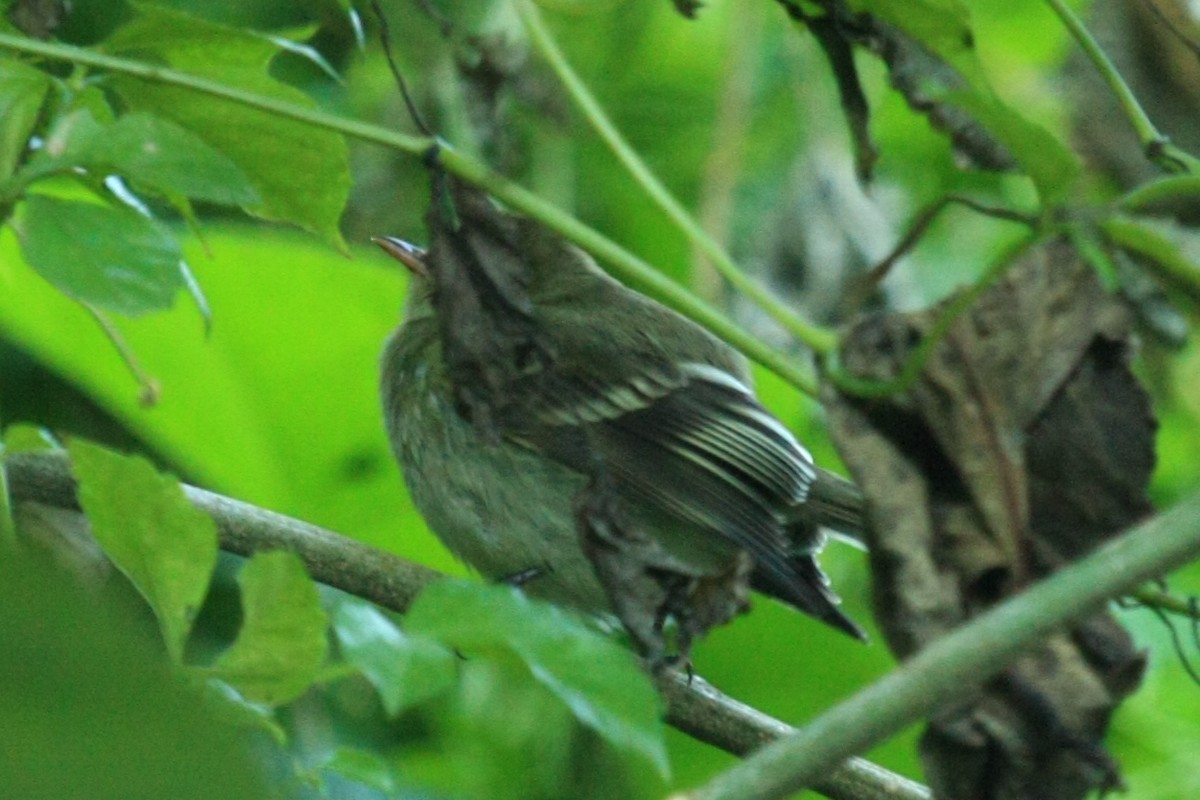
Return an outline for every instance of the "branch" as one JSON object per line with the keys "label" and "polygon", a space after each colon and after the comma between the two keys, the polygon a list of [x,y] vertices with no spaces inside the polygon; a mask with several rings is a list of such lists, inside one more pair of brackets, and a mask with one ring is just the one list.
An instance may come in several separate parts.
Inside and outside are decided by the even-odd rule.
{"label": "branch", "polygon": [[[441,573],[316,526],[183,483],[187,498],[217,523],[221,549],[244,556],[265,550],[285,549],[298,554],[315,580],[402,613],[425,586],[442,577]],[[722,694],[705,681],[676,674],[660,675],[657,683],[667,705],[667,722],[686,734],[738,756],[795,731],[791,727]],[[75,481],[64,456],[44,453],[10,455],[3,464],[13,503],[35,502],[66,509],[79,510]],[[833,800],[930,800],[927,788],[862,759],[854,758],[831,770],[813,787]]]}
{"label": "branch", "polygon": [[1163,574],[1200,556],[1200,497],[1197,493],[949,634],[917,653],[903,666],[817,718],[805,728],[762,749],[699,789],[681,796],[677,800],[756,800],[781,797],[815,783],[835,764],[882,741],[972,691],[1008,665],[1041,637],[1102,607],[1109,598],[1131,592],[1144,581]]}

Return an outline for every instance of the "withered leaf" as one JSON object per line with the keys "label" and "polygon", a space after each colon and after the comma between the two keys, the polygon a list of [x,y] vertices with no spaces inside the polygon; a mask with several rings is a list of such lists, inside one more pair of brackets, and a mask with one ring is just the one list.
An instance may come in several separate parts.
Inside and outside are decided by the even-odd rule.
{"label": "withered leaf", "polygon": [[[1065,244],[1055,243],[1032,252],[992,286],[952,326],[908,391],[877,400],[850,397],[827,385],[823,394],[839,449],[867,498],[876,612],[891,647],[902,658],[1115,534],[1152,511],[1145,491],[1154,462],[1154,418],[1146,395],[1129,370],[1129,314]],[[1111,711],[1138,683],[1145,659],[1113,618],[1102,612],[1043,642],[967,702],[944,710],[932,720],[922,743],[922,758],[939,799],[1082,798],[1090,788],[1118,786],[1120,776],[1101,744]],[[841,362],[855,375],[884,379],[894,376],[944,308],[914,314],[878,316],[858,324],[845,339]]]}

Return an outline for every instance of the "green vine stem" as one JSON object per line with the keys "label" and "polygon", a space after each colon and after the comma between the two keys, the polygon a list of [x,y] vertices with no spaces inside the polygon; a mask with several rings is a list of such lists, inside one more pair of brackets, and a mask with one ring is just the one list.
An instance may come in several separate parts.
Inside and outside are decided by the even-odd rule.
{"label": "green vine stem", "polygon": [[1115,96],[1135,131],[1147,157],[1166,171],[1200,174],[1200,160],[1170,143],[1168,138],[1158,130],[1114,65],[1072,9],[1062,0],[1046,0],[1103,78]]}
{"label": "green vine stem", "polygon": [[747,296],[800,341],[817,353],[827,353],[836,346],[837,337],[834,332],[801,319],[762,286],[739,269],[725,251],[694,219],[653,173],[624,139],[580,78],[571,67],[546,27],[533,0],[521,0],[516,6],[532,43],[553,70],[586,119],[635,180],[663,211],[703,254],[709,258],[716,269],[735,289]]}
{"label": "green vine stem", "polygon": [[1130,593],[1130,597],[1138,604],[1156,609],[1190,619],[1200,620],[1200,614],[1197,604],[1155,588],[1144,587]]}
{"label": "green vine stem", "polygon": [[[537,220],[603,261],[616,276],[647,292],[705,327],[810,396],[816,395],[816,380],[809,368],[763,343],[724,315],[612,240],[475,160],[440,142],[440,160],[448,171],[483,189],[517,211]],[[323,111],[275,99],[165,67],[120,58],[77,47],[0,33],[0,48],[111,71],[150,81],[176,86],[269,112],[284,118],[418,156],[426,154],[436,143],[430,138],[403,134],[364,122],[346,119]]]}
{"label": "green vine stem", "polygon": [[1194,494],[1167,510],[929,645],[893,672],[828,711],[795,734],[765,747],[697,790],[677,796],[676,800],[763,800],[783,797],[812,783],[845,758],[864,751],[968,693],[999,672],[1041,638],[1076,619],[1100,609],[1108,599],[1134,590],[1142,583],[1200,557],[1200,494]]}
{"label": "green vine stem", "polygon": [[1200,174],[1193,175],[1171,176],[1143,184],[1127,192],[1118,202],[1119,208],[1129,211],[1140,211],[1171,203],[1200,202]]}
{"label": "green vine stem", "polygon": [[1119,216],[1113,216],[1099,222],[1099,228],[1111,243],[1138,257],[1139,261],[1159,278],[1184,294],[1194,303],[1200,303],[1200,268],[1168,237],[1135,220]]}
{"label": "green vine stem", "polygon": [[1035,232],[1005,250],[987,269],[983,276],[967,290],[961,292],[948,301],[923,338],[911,352],[896,376],[887,380],[863,378],[849,373],[842,367],[836,351],[831,352],[826,361],[826,376],[835,387],[849,395],[867,398],[887,396],[907,390],[919,375],[936,345],[942,340],[953,324],[1012,263],[1048,237],[1048,233]]}

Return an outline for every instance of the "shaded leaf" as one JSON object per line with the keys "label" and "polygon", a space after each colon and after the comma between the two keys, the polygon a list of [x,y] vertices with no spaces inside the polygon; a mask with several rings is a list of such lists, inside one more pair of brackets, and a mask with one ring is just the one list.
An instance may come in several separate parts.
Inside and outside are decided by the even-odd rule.
{"label": "shaded leaf", "polygon": [[27,146],[37,120],[50,83],[48,76],[40,70],[11,59],[0,58],[0,182],[6,180],[14,171]]}
{"label": "shaded leaf", "polygon": [[[345,248],[337,225],[349,193],[350,181],[347,150],[343,137],[256,108],[198,94],[191,90],[120,76],[113,78],[113,87],[130,108],[154,113],[175,122],[235,163],[258,193],[259,202],[245,205],[247,211],[265,219],[288,222],[319,234],[338,247]],[[234,87],[310,108],[313,102],[301,92],[272,78],[267,70],[271,61],[280,51],[278,45],[261,36],[155,6],[139,5],[137,17],[106,40],[110,52],[162,61],[172,67]]]}
{"label": "shaded leaf", "polygon": [[657,693],[630,653],[555,607],[531,601],[512,588],[448,580],[431,585],[417,598],[406,617],[408,632],[432,637],[469,655],[473,652],[509,652],[519,657],[535,679],[550,690],[582,724],[594,730],[610,745],[647,761],[665,776],[667,767]]}
{"label": "shaded leaf", "polygon": [[18,220],[16,227],[26,262],[62,292],[80,301],[120,313],[134,315],[170,307],[178,290],[184,284],[179,265],[181,255],[178,243],[166,228],[132,210],[67,200],[32,194],[23,203],[24,212]]}
{"label": "shaded leaf", "polygon": [[74,473],[79,482],[79,500],[92,525],[93,534],[113,563],[126,575],[153,608],[170,658],[180,664],[185,642],[205,596],[217,557],[217,532],[211,519],[189,503],[176,479],[157,472],[146,459],[134,456],[123,456],[82,440],[73,440],[68,447]]}
{"label": "shaded leaf", "polygon": [[249,206],[258,202],[259,196],[242,171],[234,162],[189,131],[170,121],[148,113],[140,112],[124,115],[111,124],[102,125],[86,110],[79,110],[63,118],[48,135],[45,152],[48,158],[62,163],[86,168],[100,175],[112,172],[137,183],[142,187],[168,196],[174,194],[219,204]]}
{"label": "shaded leaf", "polygon": [[333,624],[345,659],[363,673],[379,693],[386,713],[393,716],[410,707],[440,694],[454,683],[456,662],[453,653],[443,646],[426,638],[408,636],[381,612],[365,602],[354,600],[347,600],[340,604],[334,616]]}
{"label": "shaded leaf", "polygon": [[[231,685],[220,680],[211,677],[203,681],[203,691],[206,704],[215,718],[240,729],[261,732],[271,737],[273,741],[281,746],[288,745],[288,735],[280,721],[276,719],[273,709],[260,703],[251,702],[237,692]],[[201,668],[196,672],[205,672]]]}
{"label": "shaded leaf", "polygon": [[311,685],[326,656],[326,617],[321,607],[316,586],[306,573],[298,557],[288,552],[276,551],[257,554],[247,562],[239,576],[243,608],[243,624],[234,643],[222,654],[213,667],[213,675],[233,685],[249,701],[278,705],[294,700]]}
{"label": "shaded leaf", "polygon": [[[67,575],[24,552],[0,557],[0,666],[0,719],[4,720],[4,756],[0,760],[0,784],[9,798],[172,798],[176,800],[258,800],[273,796],[263,764],[274,754],[258,739],[215,718],[201,698],[169,669],[156,645],[129,619],[128,608],[98,602],[96,595],[79,591]],[[136,515],[141,498],[123,509]]]}

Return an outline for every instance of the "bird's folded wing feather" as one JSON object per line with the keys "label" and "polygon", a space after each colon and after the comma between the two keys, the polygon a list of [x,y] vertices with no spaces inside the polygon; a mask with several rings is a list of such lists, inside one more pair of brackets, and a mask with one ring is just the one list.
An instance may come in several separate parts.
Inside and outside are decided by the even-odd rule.
{"label": "bird's folded wing feather", "polygon": [[759,568],[784,585],[796,580],[795,550],[785,531],[796,506],[803,504],[816,473],[810,456],[786,428],[767,412],[744,384],[723,370],[700,362],[676,365],[663,360],[639,359],[639,372],[628,375],[605,374],[605,369],[572,369],[560,363],[530,380],[521,390],[522,419],[505,427],[510,438],[587,475],[599,466],[615,479],[619,492],[640,503],[650,505],[683,522],[726,538],[752,554]]}

